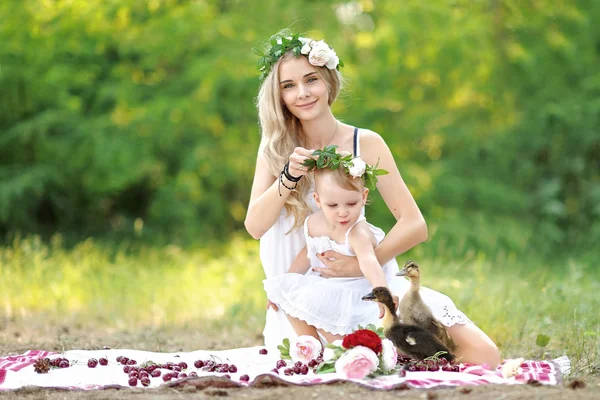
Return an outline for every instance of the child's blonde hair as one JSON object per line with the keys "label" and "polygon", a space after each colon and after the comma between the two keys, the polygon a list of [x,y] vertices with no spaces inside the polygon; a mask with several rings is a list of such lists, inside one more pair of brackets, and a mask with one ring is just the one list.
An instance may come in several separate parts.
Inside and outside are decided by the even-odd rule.
{"label": "child's blonde hair", "polygon": [[[307,145],[302,134],[300,121],[282,104],[279,81],[279,65],[295,56],[288,50],[274,65],[270,72],[261,84],[256,100],[261,130],[261,141],[259,150],[264,156],[271,174],[278,176],[296,147],[306,147]],[[294,224],[291,230],[301,227],[304,220],[311,211],[306,201],[312,181],[308,175],[298,183],[297,187],[286,200],[285,207],[287,214],[294,216]],[[331,105],[336,99],[340,92],[343,81],[341,74],[335,69],[331,70],[325,67],[316,67],[318,73],[325,82],[328,89],[328,104]],[[284,30],[279,34],[285,34]]]}
{"label": "child's blonde hair", "polygon": [[355,178],[346,173],[342,167],[333,170],[329,168],[317,169],[314,172],[315,190],[318,194],[318,189],[323,179],[323,177],[328,175],[332,176],[337,184],[344,189],[351,190],[359,192],[363,191],[365,187],[365,181],[361,178]]}

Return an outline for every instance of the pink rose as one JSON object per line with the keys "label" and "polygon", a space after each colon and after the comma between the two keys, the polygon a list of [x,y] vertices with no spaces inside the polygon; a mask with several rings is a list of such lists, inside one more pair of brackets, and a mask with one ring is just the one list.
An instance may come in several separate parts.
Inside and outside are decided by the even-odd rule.
{"label": "pink rose", "polygon": [[336,362],[335,367],[336,372],[349,379],[362,379],[376,370],[379,364],[379,360],[376,354],[369,348],[362,346],[357,346],[345,352]]}
{"label": "pink rose", "polygon": [[302,335],[291,341],[290,346],[289,354],[293,361],[300,361],[304,363],[307,363],[312,360],[317,358],[320,354],[322,347],[321,342],[312,336],[308,335]]}

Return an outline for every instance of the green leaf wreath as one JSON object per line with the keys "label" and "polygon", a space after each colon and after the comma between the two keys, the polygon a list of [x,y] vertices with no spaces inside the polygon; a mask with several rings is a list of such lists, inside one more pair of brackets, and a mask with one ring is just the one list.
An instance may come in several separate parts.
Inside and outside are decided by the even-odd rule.
{"label": "green leaf wreath", "polygon": [[[330,145],[322,149],[318,149],[313,152],[311,156],[317,156],[317,160],[310,158],[306,159],[303,165],[308,167],[308,171],[319,169],[328,168],[332,170],[335,170],[341,167],[345,169],[346,174],[350,175],[350,168],[354,166],[354,162],[358,157],[354,157],[350,154],[343,156],[335,150],[339,147],[336,145]],[[389,173],[389,172],[383,169],[378,169],[379,161],[374,167],[366,163],[365,171],[361,176],[365,182],[365,186],[371,191],[376,190],[376,185],[378,181],[378,176],[385,175]]]}

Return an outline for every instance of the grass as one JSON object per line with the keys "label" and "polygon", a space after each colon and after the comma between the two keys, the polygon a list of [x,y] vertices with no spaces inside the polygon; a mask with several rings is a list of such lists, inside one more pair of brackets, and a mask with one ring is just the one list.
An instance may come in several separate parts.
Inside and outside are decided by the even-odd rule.
{"label": "grass", "polygon": [[[47,243],[36,237],[17,238],[8,246],[0,247],[0,316],[7,320],[30,320],[40,316],[49,321],[77,321],[78,326],[95,325],[110,331],[137,331],[210,324],[215,330],[234,327],[238,331],[260,332],[264,319],[265,296],[262,287],[263,273],[258,254],[258,242],[235,236],[225,245],[211,248],[183,249],[177,246],[155,247],[133,246],[124,242],[117,246],[104,244],[88,239],[71,248],[65,246],[57,234]],[[413,251],[410,256],[421,263],[425,285],[449,295],[462,310],[497,342],[505,357],[552,358],[567,354],[572,361],[572,377],[598,377],[600,373],[595,362],[600,355],[600,295],[600,273],[579,259],[566,257],[547,264],[535,258],[499,253],[492,258],[481,252],[468,251],[459,259],[438,248],[433,257],[427,256],[428,248],[424,245]]]}

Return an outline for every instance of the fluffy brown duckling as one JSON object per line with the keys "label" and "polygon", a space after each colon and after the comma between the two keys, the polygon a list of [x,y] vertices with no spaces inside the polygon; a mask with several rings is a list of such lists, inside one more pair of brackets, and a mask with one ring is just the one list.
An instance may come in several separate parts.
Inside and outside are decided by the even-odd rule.
{"label": "fluffy brown duckling", "polygon": [[453,352],[456,350],[457,346],[444,327],[433,315],[429,307],[425,304],[420,295],[420,273],[418,264],[414,261],[407,261],[403,267],[396,275],[399,276],[407,276],[411,282],[411,287],[403,297],[399,304],[399,312],[403,322],[409,324],[421,327],[429,331],[449,349]]}
{"label": "fluffy brown duckling", "polygon": [[392,295],[387,287],[375,287],[372,292],[362,297],[362,300],[378,302],[384,306],[385,313],[382,322],[385,336],[392,341],[399,351],[415,359],[421,360],[434,355],[439,352],[446,352],[439,356],[450,362],[455,358],[447,347],[442,343],[430,332],[420,327],[401,322],[395,312],[395,307]]}

